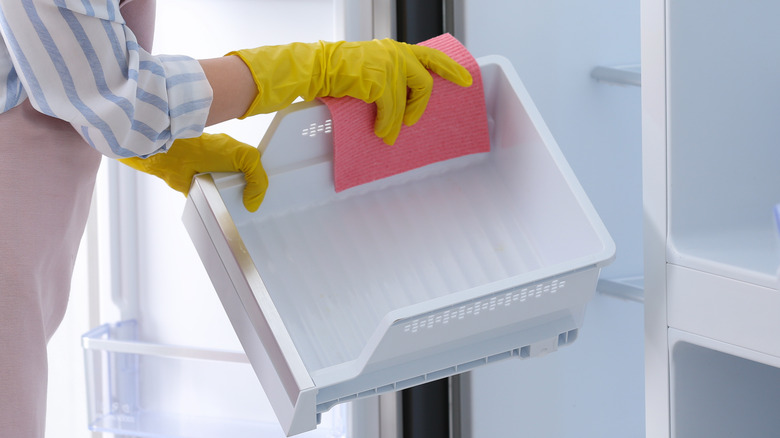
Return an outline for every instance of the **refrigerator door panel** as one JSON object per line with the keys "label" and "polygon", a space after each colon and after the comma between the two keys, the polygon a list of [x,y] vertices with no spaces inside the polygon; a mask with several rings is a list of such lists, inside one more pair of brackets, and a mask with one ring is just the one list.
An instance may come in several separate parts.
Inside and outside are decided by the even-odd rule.
{"label": "refrigerator door panel", "polygon": [[[82,339],[86,366],[88,410],[90,430],[126,436],[178,438],[205,438],[228,436],[237,438],[268,437],[281,437],[285,435],[273,413],[246,355],[242,352],[179,346],[145,342],[138,339],[138,325],[134,320],[120,323],[102,325],[85,334]],[[343,436],[348,432],[346,410],[338,409],[323,417],[320,427],[301,437],[316,438]],[[284,388],[278,388],[278,394],[284,394]]]}
{"label": "refrigerator door panel", "polygon": [[[113,326],[131,320],[137,323],[136,337],[116,340],[126,351],[110,351],[117,345],[86,342],[85,353],[95,357],[91,367],[96,398],[107,402],[100,410],[108,422],[115,414],[136,422],[113,423],[113,431],[122,436],[270,436],[284,435],[230,322],[180,220],[185,198],[154,177],[138,173],[113,161],[109,172],[115,184],[97,182],[100,188],[111,186],[114,190],[97,201],[113,215],[113,222],[100,225],[98,232],[115,234],[112,245],[99,259],[101,275],[107,274],[105,259],[114,262],[109,277],[111,287],[104,286],[100,321]],[[183,54],[199,59],[218,57],[238,48],[303,41],[369,38],[361,27],[366,12],[355,8],[358,0],[288,0],[284,1],[206,0],[168,0],[157,3],[157,24],[153,53]],[[258,144],[273,115],[266,115],[207,127],[208,132],[223,132],[249,144]],[[298,390],[307,386],[292,374],[279,382],[274,394],[281,394],[291,406],[298,401]],[[346,410],[334,409],[322,419],[323,427],[310,436],[346,434],[343,423],[330,429],[330,419],[338,416],[341,423]],[[246,364],[210,358],[215,350],[243,356]],[[161,358],[156,354],[160,351],[195,351],[193,358],[189,353]],[[109,384],[100,378],[126,376],[130,383]],[[137,362],[133,372],[120,373],[115,366]],[[184,426],[199,424],[201,420],[213,423],[215,428]],[[241,423],[249,427],[234,429],[229,425]],[[117,393],[112,390],[129,387],[134,390]],[[295,388],[295,398],[290,398],[287,388]],[[91,422],[92,430],[106,430]],[[130,416],[121,407],[132,408]],[[133,428],[141,423],[146,424],[144,429]],[[128,426],[124,432],[114,426]],[[101,235],[101,243],[111,240]],[[166,426],[156,431],[154,424]],[[127,360],[114,360],[118,354]],[[159,419],[151,424],[144,419]]]}

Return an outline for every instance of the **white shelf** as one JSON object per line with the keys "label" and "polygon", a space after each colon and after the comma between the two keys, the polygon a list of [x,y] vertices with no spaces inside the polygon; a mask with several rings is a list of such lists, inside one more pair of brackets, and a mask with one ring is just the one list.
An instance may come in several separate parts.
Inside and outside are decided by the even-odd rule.
{"label": "white shelf", "polygon": [[670,264],[667,269],[668,297],[668,323],[670,327],[679,329],[769,355],[780,356],[780,345],[777,341],[776,333],[780,332],[780,322],[776,309],[780,308],[780,294],[777,290],[693,269]]}
{"label": "white shelf", "polygon": [[763,227],[736,227],[718,230],[691,232],[671,237],[667,259],[672,264],[690,268],[767,288],[778,288],[777,271],[780,266],[780,249],[776,230],[770,223]]}
{"label": "white shelf", "polygon": [[610,66],[596,66],[591,72],[591,77],[599,81],[616,85],[633,86],[641,86],[641,68],[640,64],[630,64],[632,65]]}
{"label": "white shelf", "polygon": [[780,293],[777,289],[778,285],[777,270],[780,260],[775,227],[769,224],[763,227],[745,227],[716,231],[701,230],[696,233],[691,232],[670,238],[667,256],[668,318],[669,326],[766,354],[780,356],[780,348],[773,334],[780,330],[780,321],[773,309],[780,308]]}
{"label": "white shelf", "polygon": [[598,281],[597,288],[597,292],[601,294],[624,300],[644,303],[644,276],[634,276],[636,277],[614,278],[602,278]]}

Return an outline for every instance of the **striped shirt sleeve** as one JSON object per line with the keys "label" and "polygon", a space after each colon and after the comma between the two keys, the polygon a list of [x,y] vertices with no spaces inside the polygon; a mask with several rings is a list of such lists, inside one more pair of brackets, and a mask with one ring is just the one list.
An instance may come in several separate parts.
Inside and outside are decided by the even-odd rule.
{"label": "striped shirt sleeve", "polygon": [[[212,99],[212,90],[199,63],[194,59],[183,56],[154,56],[143,50],[119,13],[118,0],[0,0],[0,31],[6,47],[0,51],[0,74],[5,76],[1,113],[28,97],[35,108],[45,114],[70,122],[88,143],[109,157],[147,156],[167,149],[174,139],[199,136],[203,130]],[[12,66],[2,59],[4,55],[12,60]]]}

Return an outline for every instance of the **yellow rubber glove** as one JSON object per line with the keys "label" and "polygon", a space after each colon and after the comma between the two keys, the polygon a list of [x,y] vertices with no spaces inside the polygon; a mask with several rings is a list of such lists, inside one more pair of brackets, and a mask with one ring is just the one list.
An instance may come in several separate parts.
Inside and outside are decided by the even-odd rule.
{"label": "yellow rubber glove", "polygon": [[176,140],[167,152],[155,154],[147,158],[132,157],[118,160],[135,169],[161,178],[172,188],[187,195],[191,185],[192,178],[198,173],[213,172],[243,172],[247,183],[243,195],[243,203],[248,210],[253,212],[258,209],[264,197],[268,184],[267,175],[262,166],[258,149],[238,141],[225,134],[204,134],[199,137]]}
{"label": "yellow rubber glove", "polygon": [[462,86],[471,86],[472,78],[468,71],[441,51],[426,47],[402,43],[388,39],[359,42],[338,42],[296,43],[280,46],[268,46],[232,52],[227,55],[238,55],[247,65],[251,71],[258,89],[258,96],[242,118],[261,113],[269,113],[286,107],[298,97],[308,100],[326,96],[337,97],[350,96],[378,106],[374,132],[388,144],[393,144],[399,135],[402,124],[411,125],[417,122],[425,110],[432,90],[433,80],[426,68],[450,81]]}

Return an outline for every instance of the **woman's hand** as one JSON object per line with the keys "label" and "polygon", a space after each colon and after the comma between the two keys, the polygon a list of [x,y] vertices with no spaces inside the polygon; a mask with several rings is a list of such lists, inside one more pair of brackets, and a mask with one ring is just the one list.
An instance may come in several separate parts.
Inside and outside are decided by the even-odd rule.
{"label": "woman's hand", "polygon": [[388,144],[393,144],[400,133],[402,124],[411,125],[417,122],[425,110],[432,90],[433,80],[428,70],[461,86],[471,86],[472,78],[468,71],[441,51],[423,46],[411,45],[387,39],[361,42],[339,42],[297,43],[280,46],[268,46],[234,52],[229,55],[237,55],[248,65],[257,87],[257,95],[244,117],[271,112],[284,108],[300,96],[307,100],[326,96],[339,97],[350,96],[378,106],[374,132]]}

